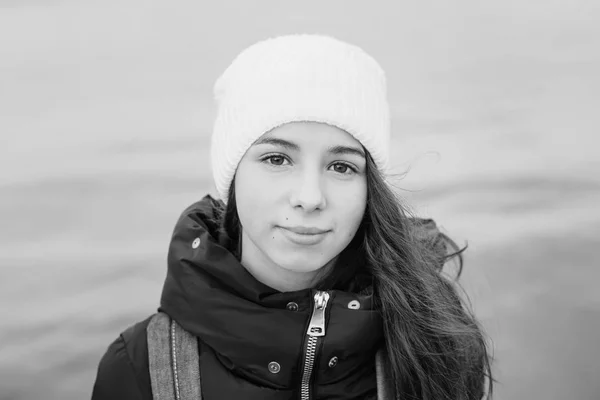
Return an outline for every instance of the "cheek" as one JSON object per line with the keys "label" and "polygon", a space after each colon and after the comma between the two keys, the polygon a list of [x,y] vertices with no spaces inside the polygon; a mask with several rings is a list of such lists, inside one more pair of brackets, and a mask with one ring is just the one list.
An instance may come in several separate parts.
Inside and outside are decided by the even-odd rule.
{"label": "cheek", "polygon": [[341,196],[337,197],[335,207],[337,214],[338,225],[343,233],[346,240],[351,240],[359,227],[364,215],[366,208],[366,202],[367,198],[366,191],[366,184],[359,186]]}
{"label": "cheek", "polygon": [[239,217],[243,228],[249,231],[256,232],[264,229],[268,219],[269,213],[273,210],[272,206],[274,194],[270,185],[268,179],[264,179],[263,174],[251,165],[245,165],[241,164],[235,179],[236,203]]}
{"label": "cheek", "polygon": [[235,189],[236,191],[236,204],[239,218],[244,230],[252,230],[258,215],[263,211],[260,209],[261,205],[260,199],[256,197],[259,192],[252,190],[252,186],[246,183],[245,179],[240,179],[236,181]]}

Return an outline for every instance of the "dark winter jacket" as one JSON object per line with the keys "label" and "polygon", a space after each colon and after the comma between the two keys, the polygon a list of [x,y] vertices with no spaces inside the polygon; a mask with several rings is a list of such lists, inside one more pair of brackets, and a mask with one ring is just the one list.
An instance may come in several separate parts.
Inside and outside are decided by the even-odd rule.
{"label": "dark winter jacket", "polygon": [[[169,250],[167,274],[159,310],[167,314],[200,340],[200,366],[203,398],[208,400],[225,399],[298,399],[304,368],[310,359],[307,331],[314,305],[314,291],[310,289],[281,293],[255,280],[227,249],[227,239],[215,223],[215,201],[208,196],[184,211],[175,228]],[[383,344],[381,315],[374,310],[370,275],[359,266],[358,272],[352,280],[327,292],[330,297],[325,310],[325,334],[316,341],[314,366],[310,379],[313,399],[371,399],[376,393],[374,358],[376,352]],[[125,330],[109,347],[100,362],[92,400],[152,400],[146,333],[149,318]]]}

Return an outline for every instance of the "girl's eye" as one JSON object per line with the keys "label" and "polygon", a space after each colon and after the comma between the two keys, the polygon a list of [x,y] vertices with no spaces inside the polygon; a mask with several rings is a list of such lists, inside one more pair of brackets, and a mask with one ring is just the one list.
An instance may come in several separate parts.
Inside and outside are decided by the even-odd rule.
{"label": "girl's eye", "polygon": [[287,160],[286,160],[284,156],[276,155],[271,155],[263,158],[262,161],[265,162],[270,165],[276,166],[280,166],[284,165]]}
{"label": "girl's eye", "polygon": [[283,157],[279,156],[270,156],[269,159],[270,163],[274,165],[282,165],[284,162],[285,161]]}
{"label": "girl's eye", "polygon": [[351,173],[356,172],[352,167],[347,164],[343,163],[337,163],[333,164],[333,170],[341,174],[347,174]]}

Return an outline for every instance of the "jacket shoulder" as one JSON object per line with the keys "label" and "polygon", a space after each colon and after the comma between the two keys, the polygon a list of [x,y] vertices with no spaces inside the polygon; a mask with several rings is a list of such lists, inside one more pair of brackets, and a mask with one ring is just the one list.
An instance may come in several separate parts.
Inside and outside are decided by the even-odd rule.
{"label": "jacket shoulder", "polygon": [[127,328],[109,345],[98,366],[97,375],[93,390],[92,400],[101,400],[110,399],[152,400],[152,395],[148,363],[147,334],[147,327],[154,314],[149,317]]}

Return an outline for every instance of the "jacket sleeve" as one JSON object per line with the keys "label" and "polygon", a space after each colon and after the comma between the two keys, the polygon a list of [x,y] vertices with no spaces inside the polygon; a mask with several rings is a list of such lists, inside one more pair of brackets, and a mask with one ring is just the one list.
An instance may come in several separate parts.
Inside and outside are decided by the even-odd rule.
{"label": "jacket sleeve", "polygon": [[93,389],[92,400],[144,400],[136,376],[133,364],[127,352],[126,345],[121,335],[109,347],[99,363],[96,380]]}

